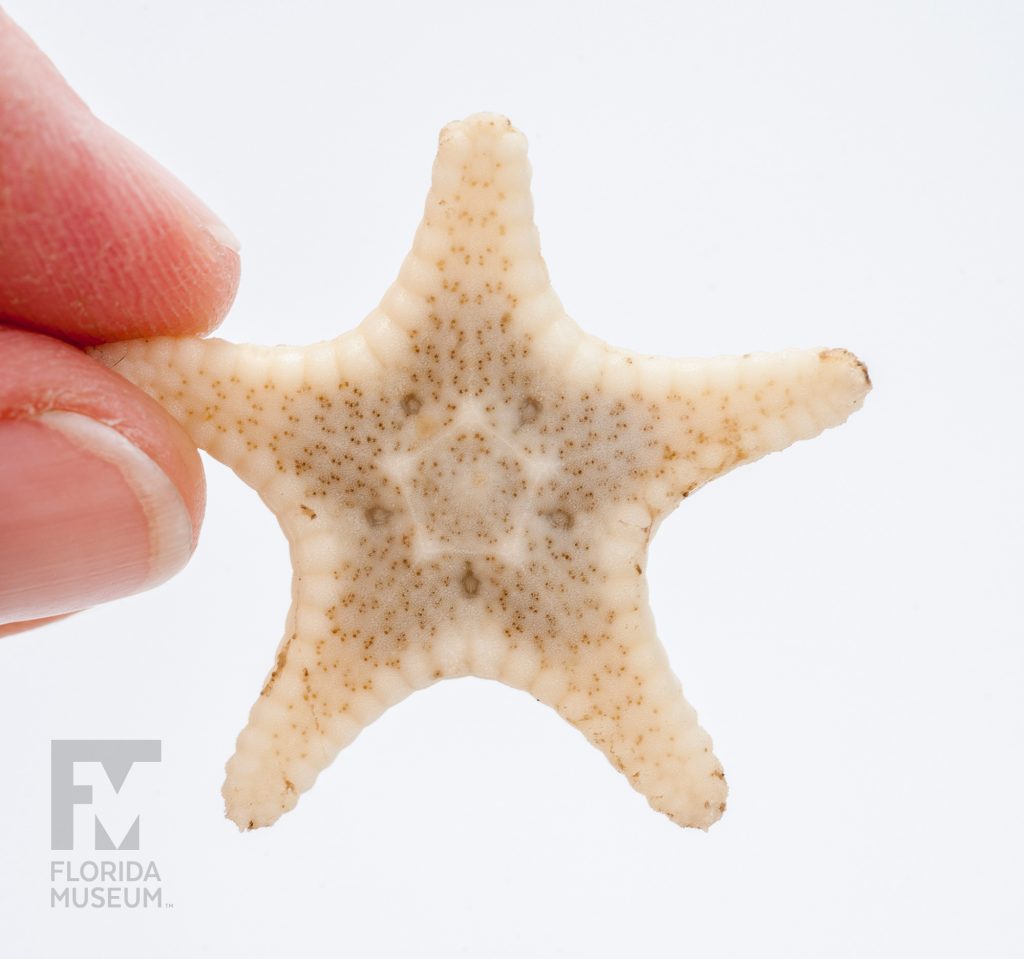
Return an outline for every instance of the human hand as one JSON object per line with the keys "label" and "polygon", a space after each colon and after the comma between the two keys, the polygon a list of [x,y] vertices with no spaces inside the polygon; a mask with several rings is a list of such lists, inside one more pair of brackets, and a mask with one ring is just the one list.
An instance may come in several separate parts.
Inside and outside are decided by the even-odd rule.
{"label": "human hand", "polygon": [[199,455],[180,427],[151,399],[75,347],[142,336],[204,334],[218,325],[233,300],[239,277],[237,242],[213,214],[146,154],[96,119],[27,36],[0,10],[0,635],[154,586],[181,569],[194,548],[204,508],[205,486]]}

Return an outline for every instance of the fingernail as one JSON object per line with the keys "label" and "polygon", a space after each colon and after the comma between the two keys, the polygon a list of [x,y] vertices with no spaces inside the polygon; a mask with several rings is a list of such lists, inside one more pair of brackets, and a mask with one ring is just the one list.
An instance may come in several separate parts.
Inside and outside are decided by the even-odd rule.
{"label": "fingernail", "polygon": [[28,419],[0,421],[0,623],[57,615],[141,591],[167,579],[187,562],[191,547],[191,520],[177,487],[153,460],[115,430],[80,413],[50,411]]}
{"label": "fingernail", "polygon": [[231,230],[219,220],[215,219],[206,223],[206,229],[215,240],[221,245],[226,247],[236,253],[239,253],[241,249],[241,244],[239,240]]}

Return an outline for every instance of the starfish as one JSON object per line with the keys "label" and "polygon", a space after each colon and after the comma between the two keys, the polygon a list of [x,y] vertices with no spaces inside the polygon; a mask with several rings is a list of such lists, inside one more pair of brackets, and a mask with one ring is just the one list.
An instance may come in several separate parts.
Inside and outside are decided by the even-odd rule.
{"label": "starfish", "polygon": [[550,284],[533,221],[526,139],[503,117],[482,113],[443,128],[423,219],[396,281],[357,329],[307,347],[238,345],[214,339],[160,338],[105,345],[91,352],[161,402],[200,447],[235,471],[275,513],[289,543],[294,570],[291,611],[274,663],[226,768],[226,815],[243,829],[269,825],[292,807],[339,751],[391,705],[439,680],[470,675],[499,680],[549,705],[585,735],[653,806],[681,825],[707,829],[724,811],[727,789],[720,764],[656,637],[644,576],[647,546],[661,519],[703,484],[738,466],[845,421],[871,388],[864,365],[845,350],[817,349],[712,359],[660,359],[614,348],[585,333],[568,317]]}

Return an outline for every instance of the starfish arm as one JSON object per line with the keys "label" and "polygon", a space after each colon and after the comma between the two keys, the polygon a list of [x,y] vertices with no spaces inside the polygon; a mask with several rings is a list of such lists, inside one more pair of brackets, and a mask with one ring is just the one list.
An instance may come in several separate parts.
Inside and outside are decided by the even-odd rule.
{"label": "starfish arm", "polygon": [[650,805],[680,826],[706,829],[718,820],[726,808],[727,788],[722,767],[712,750],[711,738],[699,724],[694,708],[685,700],[680,682],[671,671],[664,648],[656,636],[652,617],[645,605],[623,616],[617,627],[613,643],[599,655],[566,662],[535,681],[532,692],[585,735],[627,779],[630,785],[645,797]]}
{"label": "starfish arm", "polygon": [[223,792],[227,817],[244,830],[269,825],[295,806],[300,795],[312,786],[319,773],[367,726],[392,705],[436,679],[433,669],[410,674],[400,654],[379,655],[373,646],[377,637],[367,622],[369,606],[379,606],[381,597],[350,593],[351,580],[339,582],[339,571],[351,571],[351,564],[345,562],[336,532],[318,530],[314,521],[308,533],[289,535],[295,571],[292,605],[274,664],[250,713],[248,724],[238,737],[236,751],[227,764]]}
{"label": "starfish arm", "polygon": [[[378,360],[390,364],[412,345],[412,356],[420,363],[450,360],[477,347],[488,365],[501,359],[487,352],[495,338],[514,331],[532,340],[546,339],[550,348],[568,351],[583,334],[567,315],[552,287],[534,221],[527,139],[503,116],[481,113],[447,125],[441,132],[423,217],[398,277],[360,328]],[[477,344],[468,338],[464,318],[468,311],[475,317]],[[454,379],[456,385],[469,379],[483,367],[465,366]]]}
{"label": "starfish arm", "polygon": [[[535,551],[536,559],[512,578],[522,577],[526,588],[494,593],[485,573],[474,601],[508,603],[506,623],[485,615],[471,628],[462,631],[468,638],[465,667],[474,676],[497,680],[524,691],[548,705],[585,735],[651,804],[681,826],[709,828],[724,812],[727,789],[720,763],[668,663],[666,652],[655,634],[643,572],[649,535],[649,514],[636,505],[622,505],[590,518],[581,516],[574,527],[551,530],[549,548]],[[567,582],[554,573],[556,555],[574,556]],[[593,537],[578,528],[600,523],[602,535]],[[578,548],[587,538],[594,544],[588,550]],[[576,531],[586,537],[574,546]],[[527,597],[517,607],[515,596]]]}
{"label": "starfish arm", "polygon": [[378,365],[358,330],[329,341],[304,347],[235,344],[215,338],[153,338],[106,344],[89,350],[90,354],[148,393],[175,417],[196,445],[232,469],[251,486],[262,492],[282,470],[293,466],[291,452],[296,413],[315,403],[316,396],[335,396]]}
{"label": "starfish arm", "polygon": [[[395,667],[372,666],[363,661],[360,641],[348,638],[346,647],[331,630],[323,604],[305,598],[294,601],[275,663],[251,711],[247,725],[238,738],[235,752],[227,764],[223,792],[226,816],[244,830],[270,825],[295,806],[300,795],[312,786],[320,772],[330,764],[339,751],[353,741],[361,731],[388,708],[414,690]],[[324,665],[325,649],[330,648],[331,664]],[[313,619],[324,620],[319,629],[308,624]]]}
{"label": "starfish arm", "polygon": [[698,725],[696,712],[684,698],[680,682],[671,671],[664,648],[656,636],[641,577],[636,576],[608,586],[602,616],[605,626],[540,651],[477,640],[473,647],[470,666],[475,675],[498,680],[525,691],[556,710],[606,756],[609,761],[652,806],[681,826],[706,829],[720,818],[725,808],[727,788],[721,765],[713,753],[710,736]]}
{"label": "starfish arm", "polygon": [[671,360],[636,356],[613,350],[605,372],[606,387],[645,410],[640,428],[646,436],[649,481],[646,494],[649,505],[656,510],[670,508],[698,487],[743,463],[747,463],[840,424],[860,408],[871,386],[865,365],[845,349],[797,350],[701,360]]}

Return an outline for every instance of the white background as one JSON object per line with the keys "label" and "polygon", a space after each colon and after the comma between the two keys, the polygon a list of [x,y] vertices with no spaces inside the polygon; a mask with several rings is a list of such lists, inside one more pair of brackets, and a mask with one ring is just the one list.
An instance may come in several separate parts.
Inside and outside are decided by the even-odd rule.
{"label": "white background", "polygon": [[[876,390],[848,425],[715,482],[665,523],[651,551],[651,596],[662,639],[725,765],[731,789],[728,813],[708,834],[678,828],[653,811],[570,726],[522,693],[476,679],[438,685],[391,710],[341,755],[294,811],[272,828],[243,836],[221,816],[221,772],[278,644],[290,588],[285,541],[254,493],[212,462],[208,520],[193,564],[167,587],[0,644],[0,939],[4,956],[402,956],[1020,956],[1024,950],[1022,550],[1022,314],[1024,302],[1024,7],[1008,2],[484,3],[68,2],[8,0],[5,8],[38,40],[97,113],[156,156],[214,207],[243,241],[243,286],[221,333],[233,340],[304,342],[331,337],[369,312],[397,271],[423,206],[438,128],[479,109],[503,111],[530,137],[538,223],[554,284],[580,324],[617,344],[649,352],[702,355],[812,345],[850,347],[869,364]],[[141,914],[49,910],[49,739],[56,737],[162,738],[165,762],[142,773],[143,853],[159,861],[173,910]]]}

